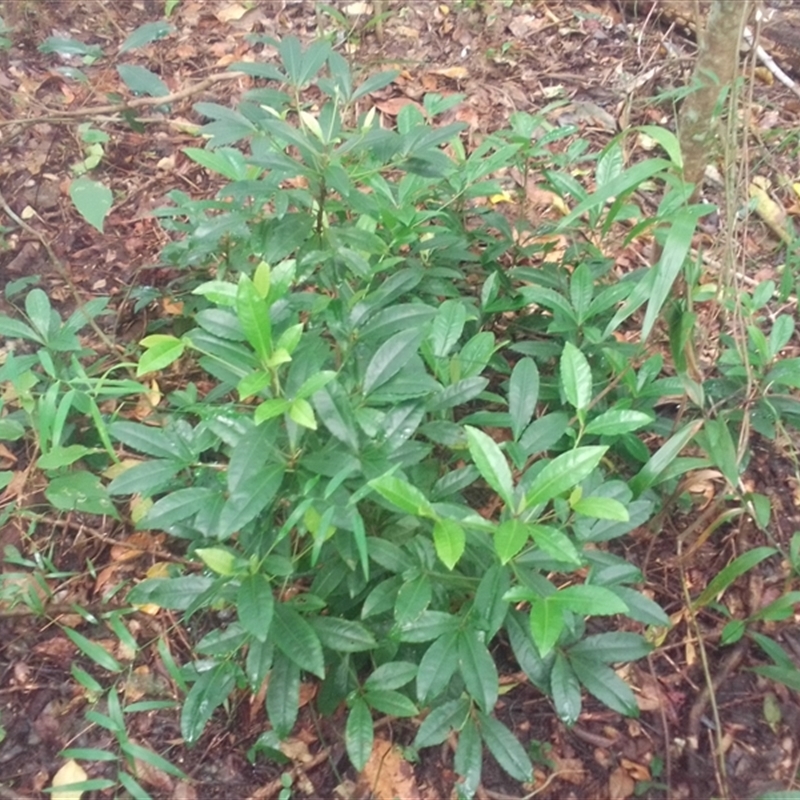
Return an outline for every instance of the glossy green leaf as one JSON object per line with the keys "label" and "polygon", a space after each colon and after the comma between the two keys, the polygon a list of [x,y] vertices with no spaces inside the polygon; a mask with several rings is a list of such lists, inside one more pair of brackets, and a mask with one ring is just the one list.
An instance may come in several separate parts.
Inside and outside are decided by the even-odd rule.
{"label": "glossy green leaf", "polygon": [[267,363],[272,353],[272,334],[269,307],[266,301],[262,299],[251,280],[245,275],[241,273],[237,289],[235,311],[247,340],[253,348],[262,363]]}
{"label": "glossy green leaf", "polygon": [[122,665],[102,646],[92,641],[82,634],[68,627],[63,627],[62,629],[67,637],[71,640],[82,653],[103,668],[111,672],[118,672],[122,670]]}
{"label": "glossy green leaf", "polygon": [[465,532],[461,525],[451,519],[439,519],[434,523],[433,534],[434,546],[438,557],[451,571],[464,553],[466,538]]}
{"label": "glossy green leaf", "polygon": [[146,95],[154,97],[162,97],[169,94],[169,88],[160,77],[148,69],[140,65],[121,64],[116,67],[120,78],[132,93],[136,95]]}
{"label": "glossy green leaf", "polygon": [[368,395],[378,388],[382,386],[399,373],[402,368],[417,354],[417,350],[425,332],[415,329],[410,329],[401,331],[391,337],[378,348],[366,368],[363,381],[362,390],[364,395]]}
{"label": "glossy green leaf", "polygon": [[69,188],[69,194],[77,210],[86,221],[102,233],[104,221],[113,204],[113,196],[111,190],[102,184],[85,177],[81,177],[72,181]]}
{"label": "glossy green leaf", "polygon": [[119,520],[119,516],[107,490],[103,485],[98,476],[86,471],[76,471],[66,475],[54,478],[49,483],[45,491],[45,496],[50,504],[55,508],[64,511],[77,511],[89,514],[109,516]]}
{"label": "glossy green leaf", "polygon": [[556,712],[561,720],[566,724],[570,726],[576,722],[580,714],[581,708],[581,695],[580,684],[570,664],[562,654],[558,653],[555,658],[550,677],[550,687]]}
{"label": "glossy green leaf", "polygon": [[412,717],[419,714],[419,709],[409,698],[397,691],[384,689],[366,690],[363,696],[368,705],[381,713],[396,717]]}
{"label": "glossy green leaf", "polygon": [[362,624],[356,621],[323,616],[312,617],[309,623],[316,632],[322,645],[337,652],[349,653],[366,651],[377,647],[377,643],[372,633]]}
{"label": "glossy green leaf", "polygon": [[266,707],[269,720],[278,737],[282,739],[288,737],[296,723],[299,707],[300,670],[295,662],[279,652],[275,657],[270,674],[267,692]]}
{"label": "glossy green leaf", "polygon": [[418,667],[415,663],[406,661],[394,661],[383,664],[374,670],[364,683],[364,690],[396,690],[410,683],[417,675]]}
{"label": "glossy green leaf", "polygon": [[249,575],[242,579],[237,595],[236,605],[238,618],[243,628],[262,642],[266,641],[271,626],[274,610],[274,598],[272,588],[267,578],[262,574],[258,573],[253,575]]}
{"label": "glossy green leaf", "polygon": [[515,780],[525,782],[532,781],[533,768],[529,758],[523,747],[513,733],[498,720],[484,713],[479,712],[478,716],[481,738],[500,766]]}
{"label": "glossy green leaf", "polygon": [[172,25],[161,20],[143,24],[134,30],[126,39],[120,48],[120,54],[149,44],[170,34],[175,29]]}
{"label": "glossy green leaf", "polygon": [[655,452],[634,478],[629,481],[629,487],[634,492],[634,496],[639,496],[643,492],[657,483],[662,473],[673,463],[684,448],[703,426],[703,420],[697,420],[689,423],[676,433]]}
{"label": "glossy green leaf", "polygon": [[231,661],[223,661],[207,671],[201,673],[187,695],[183,703],[180,722],[181,734],[188,744],[196,743],[215,710],[225,701],[235,686],[237,669]]}
{"label": "glossy green leaf", "polygon": [[325,678],[325,668],[323,652],[319,637],[313,628],[296,610],[286,603],[278,602],[275,606],[270,638],[273,639],[278,649],[301,668],[321,678]]}
{"label": "glossy green leaf", "polygon": [[739,577],[762,561],[774,555],[777,551],[771,547],[757,547],[739,556],[720,571],[710,582],[706,588],[693,603],[693,608],[698,609],[707,605],[715,598],[724,591]]}
{"label": "glossy green leaf", "polygon": [[368,706],[362,698],[354,698],[349,712],[345,728],[345,743],[348,756],[355,770],[360,773],[368,761],[372,748],[374,735],[372,717]]}
{"label": "glossy green leaf", "polygon": [[459,300],[446,300],[440,307],[433,321],[430,336],[430,341],[433,355],[438,358],[443,358],[447,356],[459,340],[466,321],[466,309],[464,303]]}
{"label": "glossy green leaf", "polygon": [[529,526],[518,519],[513,518],[504,521],[497,528],[494,535],[495,550],[502,564],[506,564],[518,554],[529,540],[530,536]]}
{"label": "glossy green leaf", "polygon": [[[708,449],[708,453],[714,464],[722,473],[727,480],[730,486],[737,489],[739,480],[739,466],[737,454],[737,447],[733,439],[727,420],[723,417],[706,420],[703,439]],[[699,442],[701,437],[697,437]]]}
{"label": "glossy green leaf", "polygon": [[452,631],[443,634],[428,648],[420,661],[416,679],[416,694],[420,702],[424,703],[434,698],[446,688],[459,665],[458,650],[459,632]]}
{"label": "glossy green leaf", "polygon": [[612,498],[589,496],[587,497],[582,497],[572,504],[572,509],[577,513],[591,518],[626,522],[630,519],[628,509],[619,501]]}
{"label": "glossy green leaf", "polygon": [[629,409],[610,409],[591,420],[586,426],[585,433],[590,434],[616,436],[637,430],[652,422],[653,416],[646,413]]}
{"label": "glossy green leaf", "polygon": [[606,446],[580,447],[560,455],[548,463],[535,478],[525,498],[526,507],[534,506],[547,502],[571,489],[587,478],[600,462],[607,450]]}
{"label": "glossy green leaf", "polygon": [[570,342],[566,342],[563,349],[560,364],[561,385],[567,400],[576,410],[582,411],[588,408],[592,398],[592,374],[588,361],[583,353]]}
{"label": "glossy green leaf", "polygon": [[469,450],[475,465],[484,479],[491,487],[504,501],[507,505],[511,505],[513,501],[513,484],[511,472],[505,457],[499,446],[493,439],[483,432],[470,426],[463,426],[467,436]]}
{"label": "glossy green leaf", "polygon": [[461,781],[458,790],[464,797],[472,797],[476,792],[480,784],[482,765],[482,744],[478,729],[472,719],[468,718],[460,731],[454,761],[454,768]]}
{"label": "glossy green leaf", "polygon": [[276,465],[263,468],[260,472],[252,473],[231,491],[222,509],[216,533],[219,538],[223,539],[238,531],[251,521],[269,505],[278,493],[286,471],[283,465]]}
{"label": "glossy green leaf", "polygon": [[421,574],[416,577],[405,582],[398,592],[395,608],[395,618],[399,625],[403,626],[407,625],[420,617],[430,603],[432,596],[432,589],[430,579],[427,574]]}
{"label": "glossy green leaf", "polygon": [[593,660],[608,664],[621,662],[632,661],[645,657],[652,652],[653,648],[641,635],[629,632],[618,631],[586,636],[581,641],[569,648],[570,659],[574,656],[587,660]]}
{"label": "glossy green leaf", "polygon": [[517,442],[532,419],[538,399],[539,389],[539,374],[535,362],[527,357],[520,360],[515,366],[510,377],[508,395],[509,414],[511,418],[512,435]]}
{"label": "glossy green leaf", "polygon": [[393,475],[384,475],[370,481],[369,485],[385,499],[406,513],[415,516],[420,516],[435,519],[437,516],[430,502],[420,490],[406,481]]}
{"label": "glossy green leaf", "polygon": [[568,610],[580,615],[611,615],[619,613],[627,613],[627,604],[606,587],[587,584],[576,584],[562,589],[547,599],[559,608]]}
{"label": "glossy green leaf", "polygon": [[423,721],[418,730],[413,745],[417,749],[438,745],[445,741],[453,730],[460,730],[468,717],[470,709],[470,702],[464,697],[448,702],[432,710]]}
{"label": "glossy green leaf", "polygon": [[445,612],[433,610],[425,610],[417,617],[398,623],[399,635],[401,641],[413,643],[423,643],[437,638],[456,629],[459,624],[459,618]]}
{"label": "glossy green leaf", "polygon": [[569,563],[577,566],[583,563],[582,556],[566,534],[554,527],[536,524],[528,524],[529,535],[541,550],[556,560]]}
{"label": "glossy green leaf", "polygon": [[569,657],[571,667],[581,683],[592,695],[614,711],[630,717],[638,717],[639,711],[634,694],[629,686],[617,676],[615,672],[595,659],[575,657],[571,653]]}
{"label": "glossy green leaf", "polygon": [[477,631],[469,628],[459,633],[457,646],[459,666],[467,691],[484,711],[488,712],[492,710],[497,700],[499,680],[494,661]]}
{"label": "glossy green leaf", "polygon": [[231,550],[221,547],[215,548],[199,548],[195,552],[207,567],[219,575],[230,577],[237,573],[239,558]]}
{"label": "glossy green leaf", "polygon": [[537,599],[531,603],[529,618],[531,636],[541,657],[546,657],[555,646],[564,628],[563,610],[551,597]]}
{"label": "glossy green leaf", "polygon": [[137,378],[150,372],[159,371],[164,369],[182,356],[185,349],[185,344],[182,340],[172,336],[160,334],[156,334],[143,338],[140,344],[147,349],[140,358],[137,367]]}
{"label": "glossy green leaf", "polygon": [[94,451],[82,445],[76,445],[60,446],[54,447],[37,459],[36,465],[39,469],[46,470],[56,470],[64,467],[69,466]]}

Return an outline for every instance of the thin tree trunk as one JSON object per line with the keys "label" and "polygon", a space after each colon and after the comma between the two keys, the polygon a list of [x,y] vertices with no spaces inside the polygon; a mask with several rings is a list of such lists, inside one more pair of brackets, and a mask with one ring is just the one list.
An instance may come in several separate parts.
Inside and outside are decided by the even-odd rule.
{"label": "thin tree trunk", "polygon": [[695,196],[699,193],[706,167],[713,155],[713,146],[720,133],[718,122],[724,110],[723,101],[736,76],[739,50],[742,34],[752,7],[752,0],[713,0],[692,78],[692,90],[683,103],[678,116],[679,139],[683,157],[685,181],[695,185]]}

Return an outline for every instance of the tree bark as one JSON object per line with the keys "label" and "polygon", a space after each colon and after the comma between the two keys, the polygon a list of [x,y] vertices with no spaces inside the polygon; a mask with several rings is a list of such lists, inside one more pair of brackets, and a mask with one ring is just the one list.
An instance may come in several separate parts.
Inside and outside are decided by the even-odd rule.
{"label": "tree bark", "polygon": [[752,0],[712,0],[711,6],[692,78],[692,91],[685,99],[678,115],[679,138],[683,159],[684,180],[695,185],[694,198],[699,193],[706,167],[712,157],[714,144],[720,133],[718,123],[724,111],[723,101],[734,80],[737,71],[739,50],[743,31],[752,8]]}

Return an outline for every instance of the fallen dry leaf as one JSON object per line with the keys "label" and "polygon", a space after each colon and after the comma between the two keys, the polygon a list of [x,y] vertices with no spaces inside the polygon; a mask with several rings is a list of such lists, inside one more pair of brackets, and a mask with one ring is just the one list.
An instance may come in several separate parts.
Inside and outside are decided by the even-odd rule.
{"label": "fallen dry leaf", "polygon": [[635,782],[626,771],[623,767],[619,766],[609,776],[608,786],[609,796],[610,800],[625,800],[633,794],[635,787]]}
{"label": "fallen dry leaf", "polygon": [[221,22],[229,22],[238,20],[246,14],[248,10],[245,6],[238,3],[233,3],[228,5],[227,5],[215,13],[216,18]]}
{"label": "fallen dry leaf", "polygon": [[460,66],[453,66],[445,68],[431,70],[430,72],[435,75],[453,80],[461,80],[465,79],[469,76],[469,72],[466,67]]}
{"label": "fallen dry leaf", "polygon": [[83,793],[82,791],[73,789],[63,789],[59,788],[86,781],[88,779],[88,775],[76,761],[71,759],[63,764],[54,776],[51,785],[53,790],[50,796],[53,800],[80,800]]}
{"label": "fallen dry leaf", "polygon": [[359,778],[359,788],[370,793],[373,800],[393,800],[398,797],[407,800],[421,800],[412,767],[403,757],[398,748],[394,747],[390,741],[376,737],[371,754]]}
{"label": "fallen dry leaf", "polygon": [[383,113],[389,116],[397,116],[404,106],[411,105],[416,106],[420,112],[424,113],[424,109],[422,105],[408,97],[396,97],[381,101],[375,103],[376,107]]}

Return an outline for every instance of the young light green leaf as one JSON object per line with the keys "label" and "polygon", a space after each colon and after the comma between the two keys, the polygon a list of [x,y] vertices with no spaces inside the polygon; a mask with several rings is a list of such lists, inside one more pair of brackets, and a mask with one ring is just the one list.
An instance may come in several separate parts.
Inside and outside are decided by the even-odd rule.
{"label": "young light green leaf", "polygon": [[437,519],[434,525],[433,537],[436,554],[448,569],[452,570],[460,559],[464,551],[466,539],[464,529],[455,521],[451,519]]}
{"label": "young light green leaf", "polygon": [[494,535],[495,550],[502,564],[506,564],[518,554],[528,541],[530,536],[529,526],[515,518],[504,521],[498,526]]}
{"label": "young light green leaf", "polygon": [[616,436],[634,431],[650,423],[653,419],[652,415],[639,411],[628,409],[610,409],[592,420],[587,424],[585,432],[590,434]]}
{"label": "young light green leaf", "polygon": [[510,506],[513,501],[513,484],[511,472],[505,457],[497,443],[485,433],[471,426],[463,426],[467,436],[469,450],[475,464],[481,475],[495,492]]}
{"label": "young light green leaf", "polygon": [[554,527],[537,524],[527,524],[528,532],[538,547],[544,552],[558,561],[564,561],[577,566],[583,563],[581,556],[575,546],[566,534]]}
{"label": "young light green leaf", "polygon": [[141,339],[141,345],[146,348],[146,352],[140,357],[137,367],[137,378],[150,372],[159,371],[164,369],[182,356],[185,350],[185,343],[180,339],[170,335],[156,334]]}
{"label": "young light green leaf", "polygon": [[403,511],[408,514],[436,519],[437,515],[430,502],[421,491],[406,481],[393,475],[387,474],[371,480],[368,484],[384,498]]}
{"label": "young light green leaf", "polygon": [[70,196],[77,210],[86,221],[102,233],[104,220],[113,205],[113,196],[111,190],[102,184],[85,177],[81,177],[71,182],[69,190]]}
{"label": "young light green leaf", "polygon": [[563,610],[549,597],[538,599],[531,603],[529,618],[530,630],[533,641],[541,657],[545,658],[555,646],[564,628]]}
{"label": "young light green leaf", "polygon": [[627,508],[619,501],[612,498],[598,497],[589,496],[581,498],[572,505],[572,509],[577,513],[591,518],[620,521],[626,523],[629,519],[629,514]]}
{"label": "young light green leaf", "polygon": [[252,282],[245,274],[241,274],[237,288],[236,301],[236,312],[246,338],[255,351],[262,363],[266,363],[272,355],[272,336],[269,309],[266,301],[261,298]]}
{"label": "young light green leaf", "polygon": [[509,414],[511,418],[512,433],[515,441],[518,441],[524,430],[532,419],[538,399],[539,389],[539,374],[535,363],[532,358],[525,357],[516,364],[510,377],[508,395]]}
{"label": "young light green leaf", "polygon": [[307,400],[300,398],[296,398],[291,404],[289,411],[290,418],[299,425],[308,429],[317,430],[317,425],[316,420],[312,406]]}
{"label": "young light green leaf", "polygon": [[566,342],[562,354],[560,365],[561,384],[567,401],[578,411],[582,411],[589,407],[592,396],[592,374],[588,361],[583,353],[574,345],[570,342]]}
{"label": "young light green leaf", "polygon": [[577,485],[592,473],[601,460],[607,450],[606,446],[589,446],[578,448],[558,456],[546,465],[535,478],[525,498],[525,507],[535,506],[549,501]]}

